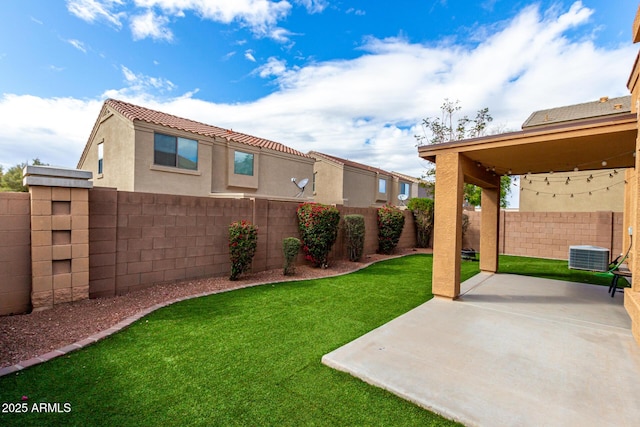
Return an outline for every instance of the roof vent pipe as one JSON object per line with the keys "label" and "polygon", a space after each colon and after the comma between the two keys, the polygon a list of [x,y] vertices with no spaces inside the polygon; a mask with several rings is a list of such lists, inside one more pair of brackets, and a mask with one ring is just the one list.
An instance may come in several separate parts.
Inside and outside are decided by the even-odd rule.
{"label": "roof vent pipe", "polygon": [[609,97],[607,96],[603,96],[605,97],[601,97],[600,100],[601,103],[607,102],[609,99]]}

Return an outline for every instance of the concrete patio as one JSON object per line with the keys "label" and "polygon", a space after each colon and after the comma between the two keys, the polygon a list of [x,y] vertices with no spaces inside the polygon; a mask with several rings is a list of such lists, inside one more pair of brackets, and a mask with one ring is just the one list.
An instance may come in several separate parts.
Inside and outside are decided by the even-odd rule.
{"label": "concrete patio", "polygon": [[611,299],[606,287],[511,275],[482,273],[461,284],[461,297],[458,301],[436,298],[323,357],[323,363],[390,391],[423,407],[469,426],[634,426],[640,422],[640,348],[631,335],[631,321],[623,306],[623,293]]}

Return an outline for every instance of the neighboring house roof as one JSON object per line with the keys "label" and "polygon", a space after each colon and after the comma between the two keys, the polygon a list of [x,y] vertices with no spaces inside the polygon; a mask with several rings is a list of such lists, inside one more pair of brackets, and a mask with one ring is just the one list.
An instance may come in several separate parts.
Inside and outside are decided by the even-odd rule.
{"label": "neighboring house roof", "polygon": [[[209,137],[217,137],[243,144],[265,148],[280,152],[299,156],[307,158],[312,158],[306,154],[277,142],[226,129],[184,118],[114,99],[107,99],[104,104],[103,108],[110,108],[132,121],[142,121],[167,127]],[[100,122],[99,116],[90,135],[93,136]]]}
{"label": "neighboring house roof", "polygon": [[415,183],[419,183],[423,182],[423,180],[419,178],[414,177],[397,172],[393,171],[392,174],[403,180],[408,181]]}
{"label": "neighboring house roof", "polygon": [[522,129],[574,121],[628,113],[631,111],[631,96],[624,96],[622,97],[612,98],[604,97],[597,101],[537,111],[531,114],[527,120],[522,124]]}
{"label": "neighboring house roof", "polygon": [[310,151],[308,154],[313,157],[328,160],[340,165],[344,165],[359,169],[391,176],[396,176],[396,174],[374,167],[360,163],[330,155],[322,153],[315,151]]}

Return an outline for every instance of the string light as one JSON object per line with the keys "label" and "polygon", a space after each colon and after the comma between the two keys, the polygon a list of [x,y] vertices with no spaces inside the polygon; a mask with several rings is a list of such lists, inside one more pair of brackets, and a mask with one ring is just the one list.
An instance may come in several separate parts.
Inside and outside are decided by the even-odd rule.
{"label": "string light", "polygon": [[[576,164],[573,169],[573,172],[578,172],[581,170],[596,169],[600,167],[606,167],[611,160],[622,158],[630,155],[635,158],[637,153],[634,151],[615,155],[596,161],[592,161]],[[490,171],[496,172],[500,175],[513,175],[513,169],[509,167],[501,168],[494,165],[486,165],[479,161],[476,161],[477,168],[484,167],[488,173]],[[525,176],[533,174],[531,170],[528,170]],[[550,170],[548,173],[552,174],[558,171]]]}
{"label": "string light", "polygon": [[534,192],[536,196],[545,195],[550,195],[554,198],[565,196],[567,196],[570,198],[574,198],[580,195],[587,195],[592,196],[594,193],[602,191],[611,191],[612,187],[628,184],[626,180],[622,180],[620,181],[603,187],[581,192],[574,192],[561,193],[555,192],[548,192],[532,189],[526,188],[521,186],[520,191],[529,191]]}

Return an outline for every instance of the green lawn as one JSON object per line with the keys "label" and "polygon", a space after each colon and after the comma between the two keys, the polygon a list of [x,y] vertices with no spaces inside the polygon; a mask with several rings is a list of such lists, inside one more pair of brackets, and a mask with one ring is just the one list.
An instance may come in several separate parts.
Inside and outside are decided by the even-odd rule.
{"label": "green lawn", "polygon": [[[71,404],[71,413],[0,414],[0,426],[18,425],[165,426],[201,425],[205,426],[264,425],[290,426],[325,425],[348,426],[457,425],[373,386],[324,366],[320,362],[323,355],[383,324],[431,298],[431,255],[415,255],[379,263],[358,272],[341,277],[259,286],[185,301],[157,311],[142,319],[126,330],[85,349],[0,379],[0,403],[18,403],[23,395],[28,396],[28,407],[41,402]],[[566,270],[566,263],[502,256],[500,272],[518,273],[580,281],[594,274]],[[478,272],[478,262],[462,262],[462,280]]]}
{"label": "green lawn", "polygon": [[[580,270],[569,269],[567,261],[523,257],[509,256],[501,255],[499,259],[499,273],[517,274],[544,278],[609,286],[611,282],[611,277],[603,274]],[[620,284],[627,282],[623,279],[621,279]]]}
{"label": "green lawn", "polygon": [[[142,319],[126,330],[85,349],[0,379],[0,403],[17,402],[26,394],[30,406],[38,402],[71,403],[71,412],[55,414],[0,414],[0,425],[157,426],[312,425],[389,425],[457,425],[377,388],[320,364],[322,356],[431,298],[431,256],[417,255],[383,262],[342,277],[259,286],[186,301],[157,311]],[[465,263],[462,277],[469,277],[477,272],[477,264]]]}

